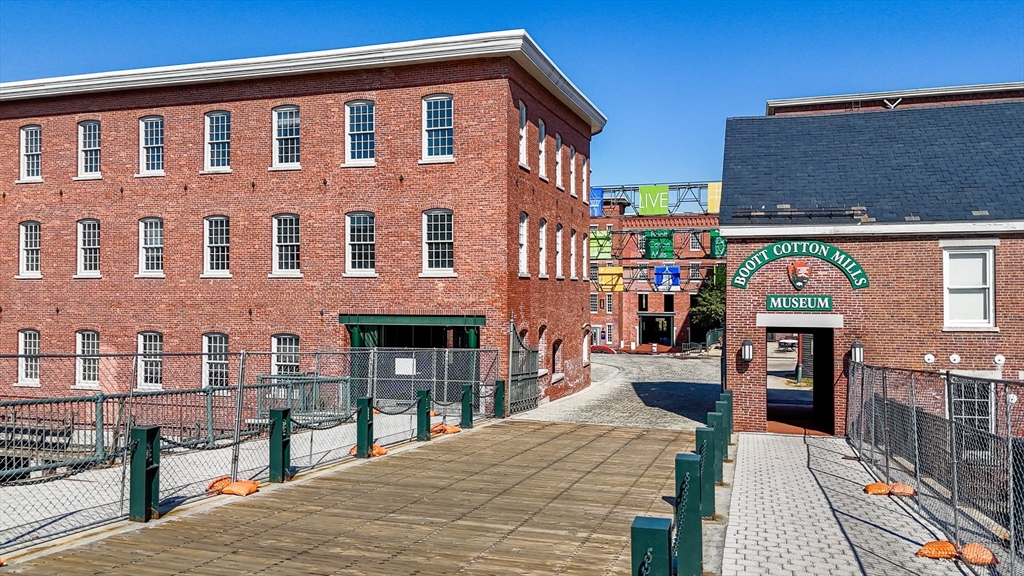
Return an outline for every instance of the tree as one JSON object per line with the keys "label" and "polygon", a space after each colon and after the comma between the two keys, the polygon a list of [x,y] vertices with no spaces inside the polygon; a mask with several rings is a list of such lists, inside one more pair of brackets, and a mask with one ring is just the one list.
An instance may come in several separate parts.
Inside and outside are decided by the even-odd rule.
{"label": "tree", "polygon": [[691,324],[709,330],[724,327],[725,311],[726,287],[724,281],[715,282],[715,277],[713,276],[704,281],[690,310]]}

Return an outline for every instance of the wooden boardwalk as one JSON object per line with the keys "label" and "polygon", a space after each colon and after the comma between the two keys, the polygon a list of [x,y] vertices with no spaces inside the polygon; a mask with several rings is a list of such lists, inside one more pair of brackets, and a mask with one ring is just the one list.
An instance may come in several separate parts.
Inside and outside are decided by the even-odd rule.
{"label": "wooden boardwalk", "polygon": [[671,496],[674,455],[694,448],[692,432],[525,421],[500,422],[447,439],[332,472],[177,519],[172,514],[156,524],[44,556],[0,570],[35,575],[47,574],[160,575],[178,574],[221,575],[258,574],[279,575],[508,575],[531,574],[626,575],[630,573],[629,527],[636,514],[671,515],[671,507],[662,496]]}

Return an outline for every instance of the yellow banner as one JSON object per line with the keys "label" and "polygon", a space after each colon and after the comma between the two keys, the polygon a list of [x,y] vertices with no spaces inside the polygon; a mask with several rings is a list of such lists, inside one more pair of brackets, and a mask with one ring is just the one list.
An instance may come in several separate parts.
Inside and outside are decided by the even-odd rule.
{"label": "yellow banner", "polygon": [[618,266],[616,267],[600,267],[598,270],[598,290],[602,292],[621,292],[624,290],[623,285],[623,267]]}
{"label": "yellow banner", "polygon": [[721,197],[722,191],[722,182],[708,182],[708,212],[716,214],[720,212]]}

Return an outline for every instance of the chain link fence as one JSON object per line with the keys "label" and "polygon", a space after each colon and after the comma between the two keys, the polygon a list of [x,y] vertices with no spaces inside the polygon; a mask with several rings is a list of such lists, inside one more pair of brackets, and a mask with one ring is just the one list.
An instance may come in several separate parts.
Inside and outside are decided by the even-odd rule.
{"label": "chain link fence", "polygon": [[860,456],[885,482],[901,482],[917,488],[912,504],[920,514],[935,523],[958,547],[975,541],[993,550],[1000,564],[983,574],[1024,575],[1024,532],[1021,525],[1024,518],[1024,410],[1017,408],[1019,395],[1024,391],[1024,383],[960,375],[949,372],[927,372],[869,366],[855,363],[850,365],[847,413],[847,437]]}
{"label": "chain link fence", "polygon": [[25,395],[64,391],[67,397],[0,401],[0,552],[5,552],[128,516],[130,429],[137,426],[160,425],[160,506],[162,513],[187,501],[209,495],[206,488],[217,478],[264,480],[269,476],[270,409],[292,408],[291,463],[293,470],[307,470],[346,459],[356,442],[356,399],[373,396],[375,443],[388,446],[415,438],[417,391],[430,389],[436,422],[460,419],[465,385],[473,391],[474,419],[493,417],[499,353],[495,350],[370,348],[327,352],[123,355],[99,355],[85,359],[74,356],[0,356],[0,378],[9,377],[23,386]]}

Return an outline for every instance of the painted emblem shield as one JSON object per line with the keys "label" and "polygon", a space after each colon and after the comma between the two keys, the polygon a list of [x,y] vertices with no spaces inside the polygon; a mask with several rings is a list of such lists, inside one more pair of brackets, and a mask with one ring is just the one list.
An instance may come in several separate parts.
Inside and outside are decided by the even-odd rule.
{"label": "painted emblem shield", "polygon": [[787,270],[790,280],[794,287],[799,291],[809,282],[811,274],[811,268],[805,261],[796,261],[787,266]]}

